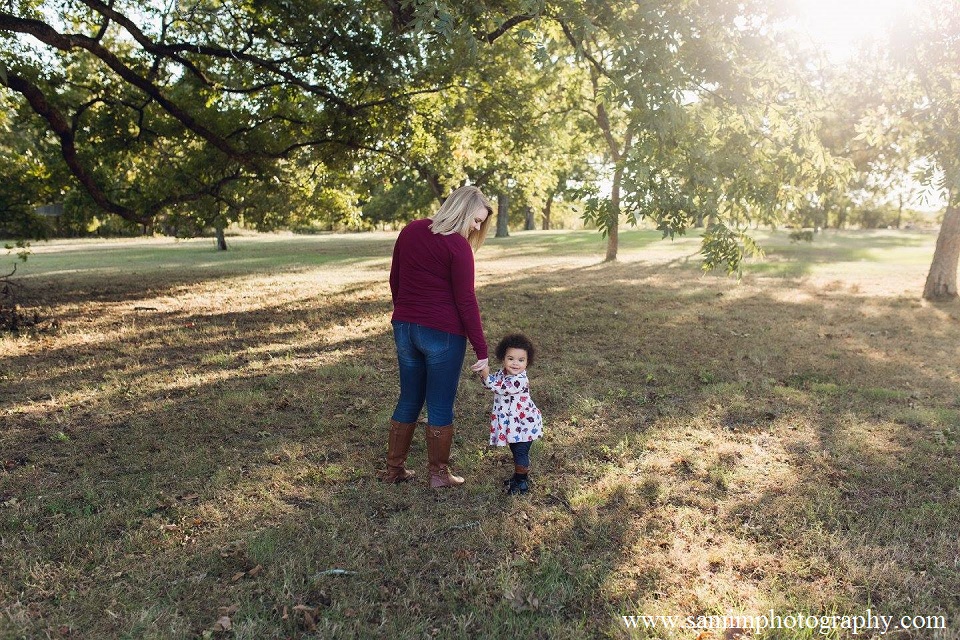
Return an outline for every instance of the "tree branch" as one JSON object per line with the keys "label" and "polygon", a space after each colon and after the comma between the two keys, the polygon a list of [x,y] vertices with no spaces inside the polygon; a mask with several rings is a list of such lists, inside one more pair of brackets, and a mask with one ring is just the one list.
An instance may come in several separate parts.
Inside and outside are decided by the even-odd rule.
{"label": "tree branch", "polygon": [[25,97],[33,110],[47,121],[50,127],[60,140],[61,154],[73,174],[96,203],[100,207],[125,219],[147,225],[151,217],[138,215],[135,211],[114,202],[109,199],[80,161],[77,155],[74,133],[64,115],[51,105],[40,89],[21,76],[8,72],[7,77],[7,86]]}
{"label": "tree branch", "polygon": [[161,44],[155,42],[148,37],[129,19],[98,0],[81,0],[86,5],[105,16],[109,17],[124,27],[144,50],[152,54],[173,60],[191,72],[207,86],[214,85],[200,69],[181,54],[192,53],[223,59],[229,58],[237,61],[248,62],[279,76],[292,85],[321,96],[329,100],[352,116],[354,108],[347,102],[327,89],[304,81],[298,76],[278,66],[285,60],[268,59],[248,53],[243,49],[238,51],[222,47],[178,42]]}
{"label": "tree branch", "polygon": [[565,21],[558,19],[557,21],[560,25],[567,39],[577,52],[582,55],[591,65],[596,72],[604,77],[611,78],[610,74],[603,65],[587,52],[581,41],[577,40],[569,26]]}
{"label": "tree branch", "polygon": [[260,154],[243,151],[232,146],[226,140],[202,124],[192,115],[175,103],[164,96],[160,88],[128,67],[115,55],[93,39],[83,35],[63,35],[45,23],[37,20],[19,18],[4,12],[0,12],[0,30],[5,30],[28,34],[51,46],[64,51],[68,51],[79,48],[89,51],[127,82],[136,87],[152,98],[165,110],[187,128],[192,131],[229,157],[249,165],[253,165],[253,159]]}
{"label": "tree branch", "polygon": [[497,29],[482,36],[481,39],[489,44],[491,44],[497,39],[514,27],[527,21],[532,20],[538,17],[536,14],[525,14],[511,17],[503,23]]}
{"label": "tree branch", "polygon": [[150,204],[141,214],[112,200],[105,194],[79,159],[76,149],[74,133],[67,120],[57,109],[50,104],[40,89],[21,76],[7,72],[7,86],[25,97],[33,110],[47,121],[50,127],[60,140],[61,153],[71,172],[98,206],[107,212],[115,214],[129,221],[141,224],[149,224],[157,212],[169,207],[198,200],[206,196],[215,196],[228,184],[242,177],[239,167],[229,175],[223,177],[215,182],[206,184],[192,192],[176,194]]}

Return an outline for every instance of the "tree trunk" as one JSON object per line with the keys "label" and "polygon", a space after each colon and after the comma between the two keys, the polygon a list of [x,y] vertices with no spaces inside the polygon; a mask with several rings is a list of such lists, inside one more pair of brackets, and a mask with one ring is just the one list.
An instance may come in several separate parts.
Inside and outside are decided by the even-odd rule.
{"label": "tree trunk", "polygon": [[509,199],[507,195],[503,194],[498,194],[497,207],[496,231],[495,238],[509,237],[508,224],[508,215]]}
{"label": "tree trunk", "polygon": [[960,258],[960,206],[951,203],[947,208],[938,236],[935,250],[930,270],[927,278],[922,297],[928,300],[939,300],[956,299],[958,295],[957,284],[958,262]]}
{"label": "tree trunk", "polygon": [[525,210],[525,225],[524,230],[528,231],[536,229],[535,228],[534,212],[531,206],[526,206],[524,212]]}
{"label": "tree trunk", "polygon": [[618,250],[618,230],[620,207],[620,192],[622,176],[622,170],[618,167],[613,174],[613,183],[611,188],[610,213],[609,211],[610,218],[608,224],[607,246],[605,262],[616,261]]}
{"label": "tree trunk", "polygon": [[224,228],[218,224],[215,228],[216,241],[218,250],[225,251],[228,249],[224,234]]}
{"label": "tree trunk", "polygon": [[548,197],[545,204],[542,214],[542,230],[549,230],[550,228],[551,220],[550,220],[552,209],[552,205],[554,198],[554,194],[551,192]]}

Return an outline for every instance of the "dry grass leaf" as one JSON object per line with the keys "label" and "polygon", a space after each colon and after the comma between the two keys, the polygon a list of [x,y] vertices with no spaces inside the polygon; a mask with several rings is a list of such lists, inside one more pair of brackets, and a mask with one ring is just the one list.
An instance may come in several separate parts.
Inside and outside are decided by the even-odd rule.
{"label": "dry grass leaf", "polygon": [[220,551],[220,557],[225,558],[236,556],[244,552],[245,544],[241,541],[233,541],[224,546]]}
{"label": "dry grass leaf", "polygon": [[504,598],[510,605],[513,610],[518,612],[523,611],[534,611],[540,609],[540,604],[539,599],[535,597],[533,593],[527,594],[525,597],[519,590],[509,590],[504,593]]}
{"label": "dry grass leaf", "polygon": [[292,609],[296,612],[304,612],[306,611],[316,613],[318,612],[318,608],[306,605],[295,605]]}
{"label": "dry grass leaf", "polygon": [[315,618],[313,613],[309,611],[304,611],[303,614],[304,624],[308,631],[312,632],[316,629],[316,625]]}

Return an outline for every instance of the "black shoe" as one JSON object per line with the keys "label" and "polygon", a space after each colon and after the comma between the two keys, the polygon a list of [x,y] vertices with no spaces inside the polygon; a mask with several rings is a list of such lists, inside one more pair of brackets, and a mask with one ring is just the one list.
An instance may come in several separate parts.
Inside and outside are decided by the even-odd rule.
{"label": "black shoe", "polygon": [[530,488],[528,479],[518,480],[512,478],[508,481],[507,492],[508,495],[528,494]]}

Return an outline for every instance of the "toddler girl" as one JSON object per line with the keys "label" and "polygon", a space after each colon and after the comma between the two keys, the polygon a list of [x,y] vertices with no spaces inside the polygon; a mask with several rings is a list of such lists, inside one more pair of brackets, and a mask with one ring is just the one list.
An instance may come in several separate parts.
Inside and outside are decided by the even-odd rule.
{"label": "toddler girl", "polygon": [[542,437],[543,426],[541,413],[532,400],[526,370],[528,366],[533,364],[535,352],[532,342],[522,334],[511,334],[504,337],[496,347],[495,354],[502,364],[502,368],[494,374],[489,374],[489,367],[481,370],[484,386],[493,391],[495,395],[491,417],[490,446],[509,446],[513,455],[515,466],[515,474],[504,482],[509,494],[526,494],[529,490],[529,452],[533,441]]}

